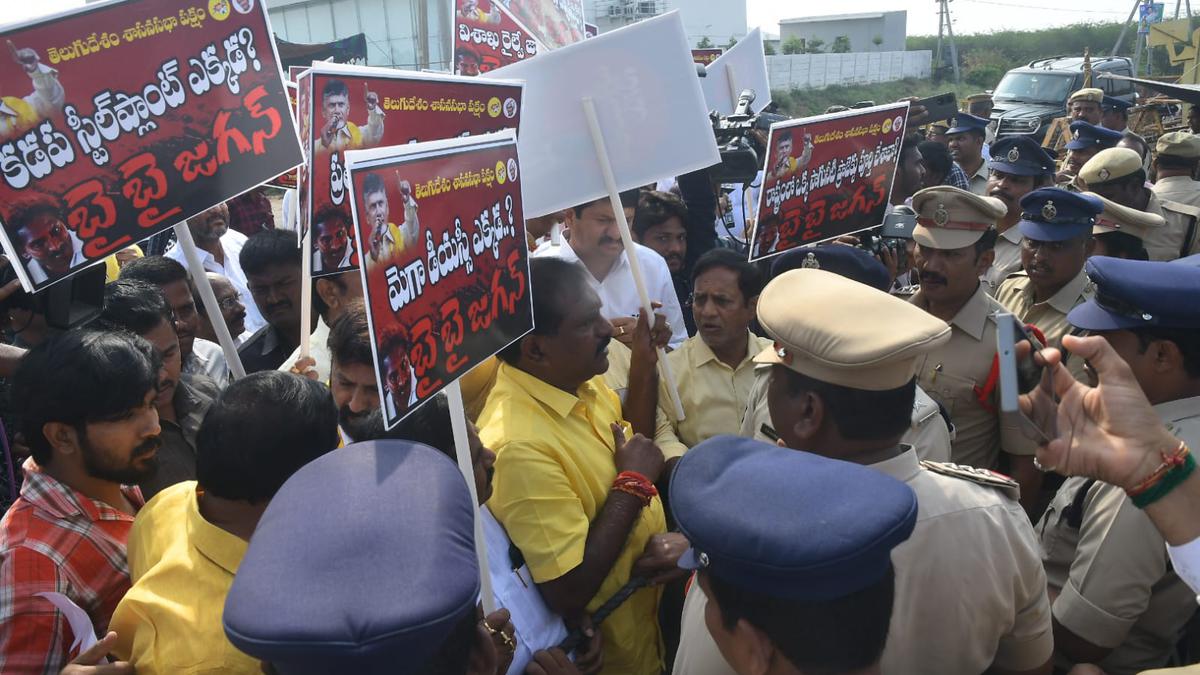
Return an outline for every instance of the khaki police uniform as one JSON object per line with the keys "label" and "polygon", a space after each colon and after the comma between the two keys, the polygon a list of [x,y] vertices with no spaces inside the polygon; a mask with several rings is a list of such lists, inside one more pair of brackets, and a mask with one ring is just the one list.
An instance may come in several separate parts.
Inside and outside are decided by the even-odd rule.
{"label": "khaki police uniform", "polygon": [[[1095,292],[1082,268],[1074,278],[1048,299],[1040,302],[1035,300],[1035,288],[1026,273],[1022,271],[1011,275],[996,292],[995,299],[1023,323],[1035,325],[1043,334],[1049,346],[1061,348],[1061,338],[1072,330],[1066,316],[1071,309],[1089,299]],[[1067,368],[1080,381],[1087,382],[1082,359],[1068,357]]]}
{"label": "khaki police uniform", "polygon": [[[1148,668],[1161,667],[1173,648],[1185,623],[1197,611],[1196,596],[1171,569],[1164,540],[1145,513],[1133,505],[1121,488],[1082,477],[1072,477],[1064,482],[1038,526],[1049,585],[1058,595],[1052,607],[1054,618],[1072,633],[1096,645],[1114,649],[1099,665],[1109,675],[1132,675]],[[1170,431],[1193,448],[1200,447],[1200,396],[1157,405],[1155,409]]]}
{"label": "khaki police uniform", "polygon": [[[1200,208],[1200,182],[1188,176],[1159,177],[1152,190],[1160,199]],[[1200,138],[1189,132],[1180,131],[1165,134],[1158,139],[1155,150],[1158,157],[1169,157],[1194,162],[1200,159]]]}
{"label": "khaki police uniform", "polygon": [[992,265],[983,277],[989,286],[989,291],[994,293],[1005,279],[1012,274],[1022,270],[1021,251],[1021,242],[1022,236],[1016,227],[1012,227],[999,234],[994,249],[995,257]]}

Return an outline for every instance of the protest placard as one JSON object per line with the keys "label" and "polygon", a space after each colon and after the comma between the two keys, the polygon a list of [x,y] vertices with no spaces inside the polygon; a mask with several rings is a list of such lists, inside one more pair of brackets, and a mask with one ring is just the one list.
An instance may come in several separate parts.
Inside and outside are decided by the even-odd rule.
{"label": "protest placard", "polygon": [[751,106],[751,112],[759,112],[771,102],[771,91],[765,59],[762,35],[760,29],[756,28],[744,38],[706,66],[706,75],[701,82],[708,108],[727,116],[735,111],[741,91],[749,89],[755,93],[755,98]]}
{"label": "protest placard", "polygon": [[582,41],[585,37],[585,20],[583,0],[495,0],[519,22],[528,29],[539,43],[550,49],[556,49]]}
{"label": "protest placard", "polygon": [[301,153],[264,7],[255,1],[146,0],[93,6],[6,29],[0,36],[0,93],[8,114],[0,115],[0,239],[26,290],[42,289],[103,258],[301,164]]}
{"label": "protest placard", "polygon": [[700,48],[691,50],[692,57],[694,62],[706,66],[714,61],[722,55],[724,50],[721,48]]}
{"label": "protest placard", "polygon": [[[298,177],[299,167],[279,175],[268,181],[267,185],[284,189],[296,189],[298,185]],[[291,116],[294,124],[297,124],[298,88],[293,78],[284,82]],[[289,78],[299,74],[303,68],[294,73],[289,73]],[[288,69],[294,69],[294,65]]]}
{"label": "protest placard", "polygon": [[589,23],[585,23],[584,26],[585,39],[595,37],[599,34],[599,30],[598,25]]}
{"label": "protest placard", "polygon": [[904,102],[777,123],[771,127],[765,164],[765,174],[752,241],[751,261],[801,245],[820,242],[881,224],[887,208],[906,125],[909,104]]}
{"label": "protest placard", "polygon": [[454,73],[466,76],[475,76],[534,56],[545,49],[520,22],[516,20],[499,0],[452,0],[455,4],[454,21],[452,32],[454,40]]}
{"label": "protest placard", "polygon": [[[370,248],[359,245],[354,236],[343,155],[348,150],[381,147],[466,136],[517,127],[521,116],[522,86],[520,82],[319,63],[301,75],[299,86],[301,103],[300,122],[306,148],[307,170],[301,172],[302,235],[313,225],[311,256],[313,277],[356,269]],[[417,235],[415,214],[397,200],[398,209],[393,216],[399,227],[390,235],[410,245]]]}
{"label": "protest placard", "polygon": [[[476,137],[347,152],[348,177],[353,189],[352,209],[359,241],[371,242],[361,271],[385,424],[390,429],[419,404],[533,328],[522,198],[522,179],[513,129]],[[414,232],[413,240],[394,240],[393,216],[404,212]]]}

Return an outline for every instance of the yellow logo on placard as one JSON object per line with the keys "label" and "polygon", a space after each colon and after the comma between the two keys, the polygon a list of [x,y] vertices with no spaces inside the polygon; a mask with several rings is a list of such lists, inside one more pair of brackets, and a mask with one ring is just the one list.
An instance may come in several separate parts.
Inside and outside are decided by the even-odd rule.
{"label": "yellow logo on placard", "polygon": [[886,134],[890,132],[892,125],[892,120],[889,118],[883,121],[882,128],[882,133]]}
{"label": "yellow logo on placard", "polygon": [[231,9],[230,0],[209,0],[208,6],[210,14],[214,20],[221,21],[225,20],[231,15]]}
{"label": "yellow logo on placard", "polygon": [[498,117],[502,112],[502,105],[500,99],[497,97],[492,97],[488,103],[488,114],[494,118]]}
{"label": "yellow logo on placard", "polygon": [[505,162],[499,159],[496,164],[495,170],[496,180],[497,184],[505,184],[507,177],[507,172]]}

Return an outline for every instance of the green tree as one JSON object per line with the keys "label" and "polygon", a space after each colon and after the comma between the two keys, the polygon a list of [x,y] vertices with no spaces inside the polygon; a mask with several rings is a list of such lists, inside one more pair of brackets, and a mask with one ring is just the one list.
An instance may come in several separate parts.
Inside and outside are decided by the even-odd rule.
{"label": "green tree", "polygon": [[823,48],[825,41],[815,36],[806,41],[804,48],[804,53],[815,54],[824,53]]}
{"label": "green tree", "polygon": [[800,54],[805,52],[805,42],[796,36],[791,36],[781,43],[781,52],[786,55],[795,54]]}
{"label": "green tree", "polygon": [[872,44],[876,47],[877,51],[882,44],[883,42],[883,37],[880,35],[875,35],[872,39]]}
{"label": "green tree", "polygon": [[841,35],[836,37],[830,49],[830,53],[848,53],[852,52],[849,37],[845,35]]}
{"label": "green tree", "polygon": [[727,50],[733,47],[737,44],[737,40],[735,37],[731,36],[728,43],[723,46]]}
{"label": "green tree", "polygon": [[712,48],[715,46],[708,36],[703,36],[701,40],[696,44],[696,48],[701,49],[705,49]]}
{"label": "green tree", "polygon": [[764,42],[764,55],[776,55],[776,51],[773,45],[769,42]]}

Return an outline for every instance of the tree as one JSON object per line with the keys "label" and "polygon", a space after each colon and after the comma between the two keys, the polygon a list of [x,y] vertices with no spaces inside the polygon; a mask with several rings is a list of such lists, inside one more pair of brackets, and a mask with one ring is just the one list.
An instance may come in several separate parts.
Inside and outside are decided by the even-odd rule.
{"label": "tree", "polygon": [[872,38],[872,42],[878,51],[883,42],[883,37],[880,35],[876,35]]}
{"label": "tree", "polygon": [[804,49],[804,53],[817,54],[824,53],[822,49],[825,43],[824,40],[814,36],[814,37],[806,41]]}
{"label": "tree", "polygon": [[712,48],[715,46],[708,36],[703,36],[701,40],[697,43],[696,48],[701,49],[705,49]]}
{"label": "tree", "polygon": [[764,55],[776,55],[776,51],[773,45],[769,42],[764,42]]}
{"label": "tree", "polygon": [[723,48],[727,50],[733,47],[737,44],[737,39],[731,35],[729,42]]}
{"label": "tree", "polygon": [[849,37],[845,35],[841,35],[836,37],[830,49],[830,53],[848,53],[852,52]]}
{"label": "tree", "polygon": [[789,37],[781,43],[781,52],[786,55],[805,53],[805,42],[796,36]]}

